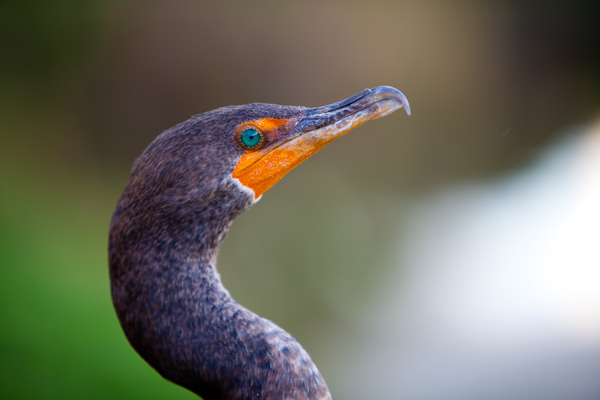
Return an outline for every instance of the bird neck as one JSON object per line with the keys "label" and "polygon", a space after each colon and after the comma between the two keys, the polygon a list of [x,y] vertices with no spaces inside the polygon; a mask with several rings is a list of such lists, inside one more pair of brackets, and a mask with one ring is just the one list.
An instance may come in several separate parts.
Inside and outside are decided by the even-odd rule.
{"label": "bird neck", "polygon": [[194,392],[207,400],[230,399],[331,399],[324,380],[306,352],[289,334],[271,322],[258,316],[235,302],[221,282],[216,265],[219,247],[226,235],[232,220],[231,213],[220,214],[214,212],[214,204],[188,209],[166,209],[121,200],[113,217],[110,236],[110,270],[112,295],[116,311],[128,339],[137,352],[164,377]]}

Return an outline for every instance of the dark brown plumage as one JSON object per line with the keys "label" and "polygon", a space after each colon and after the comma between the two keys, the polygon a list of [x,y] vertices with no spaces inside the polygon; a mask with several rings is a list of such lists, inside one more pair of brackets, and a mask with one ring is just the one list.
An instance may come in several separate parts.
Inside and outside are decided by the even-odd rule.
{"label": "dark brown plumage", "polygon": [[[216,264],[218,250],[234,218],[247,209],[273,184],[286,173],[324,145],[364,121],[385,115],[403,106],[409,111],[406,98],[394,88],[382,87],[369,90],[330,106],[313,109],[265,104],[225,107],[198,115],[164,132],[144,151],[133,167],[130,179],[118,203],[111,222],[109,240],[109,258],[112,295],[117,314],[128,339],[137,352],[164,377],[209,400],[274,399],[331,399],[326,383],[306,352],[287,332],[236,303],[221,283]],[[261,149],[241,148],[239,132],[248,125],[261,134]],[[291,157],[288,163],[274,163],[272,157]],[[306,154],[306,143],[313,147]],[[325,134],[332,137],[323,143]]]}

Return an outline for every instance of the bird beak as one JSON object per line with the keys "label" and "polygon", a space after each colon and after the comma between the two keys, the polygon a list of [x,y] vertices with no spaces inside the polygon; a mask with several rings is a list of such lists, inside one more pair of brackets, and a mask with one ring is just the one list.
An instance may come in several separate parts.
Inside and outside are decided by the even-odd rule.
{"label": "bird beak", "polygon": [[232,177],[238,179],[240,183],[254,191],[256,200],[287,173],[333,140],[368,121],[388,115],[400,108],[404,108],[410,116],[410,107],[406,97],[395,88],[383,86],[366,90],[345,100],[323,107],[307,109],[303,118],[280,140],[257,151],[244,154],[233,171]]}

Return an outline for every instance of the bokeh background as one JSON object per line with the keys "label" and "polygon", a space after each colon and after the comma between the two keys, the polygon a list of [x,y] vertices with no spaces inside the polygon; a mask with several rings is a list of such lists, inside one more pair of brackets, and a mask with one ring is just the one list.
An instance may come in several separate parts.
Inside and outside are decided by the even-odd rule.
{"label": "bokeh background", "polygon": [[600,399],[600,8],[595,1],[219,1],[1,1],[0,8],[0,395],[4,399],[195,398],[190,393],[162,379],[129,348],[110,303],[106,252],[108,223],[133,161],[159,132],[197,113],[225,105],[255,102],[318,106],[338,101],[371,86],[396,86],[408,97],[414,114],[408,118],[402,111],[363,126],[327,147],[277,184],[254,208],[237,219],[222,249],[218,264],[225,284],[238,301],[290,331],[312,355],[337,399],[448,399]]}

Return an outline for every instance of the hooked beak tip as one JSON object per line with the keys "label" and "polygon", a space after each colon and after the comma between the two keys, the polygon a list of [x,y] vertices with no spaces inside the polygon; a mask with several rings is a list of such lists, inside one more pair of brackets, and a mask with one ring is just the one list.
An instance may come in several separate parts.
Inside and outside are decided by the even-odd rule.
{"label": "hooked beak tip", "polygon": [[377,95],[390,100],[394,100],[398,102],[400,106],[405,109],[406,112],[410,117],[411,113],[410,105],[406,97],[403,93],[396,89],[392,87],[388,86],[380,86],[371,90],[377,93]]}

